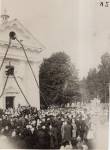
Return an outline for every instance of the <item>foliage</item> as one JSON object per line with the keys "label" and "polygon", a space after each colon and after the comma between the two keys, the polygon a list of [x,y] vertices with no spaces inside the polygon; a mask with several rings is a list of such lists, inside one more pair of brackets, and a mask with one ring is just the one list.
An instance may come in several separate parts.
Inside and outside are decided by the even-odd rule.
{"label": "foliage", "polygon": [[[43,62],[40,67],[40,73],[39,77],[40,81],[40,89],[42,92],[45,98],[46,102],[50,105],[50,104],[54,104],[59,105],[64,104],[73,100],[79,100],[80,98],[79,90],[78,77],[77,71],[74,65],[70,63],[72,62],[71,61],[68,55],[67,55],[63,52],[60,52],[53,54],[50,58],[42,60],[44,61]],[[44,105],[44,101],[41,95],[41,101]]]}
{"label": "foliage", "polygon": [[108,53],[104,53],[106,54],[102,55],[101,59],[101,63],[99,65],[97,69],[96,68],[92,69],[90,69],[90,72],[89,70],[88,75],[85,81],[86,85],[86,90],[90,91],[89,92],[89,94],[88,98],[91,99],[98,97],[101,99],[101,102],[108,102],[109,100],[109,91],[110,75],[110,54]]}

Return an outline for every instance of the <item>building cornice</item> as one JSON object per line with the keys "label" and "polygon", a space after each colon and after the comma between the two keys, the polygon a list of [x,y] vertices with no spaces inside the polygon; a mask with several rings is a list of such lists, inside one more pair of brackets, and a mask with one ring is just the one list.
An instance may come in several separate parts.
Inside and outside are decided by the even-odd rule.
{"label": "building cornice", "polygon": [[[32,52],[40,53],[44,50],[41,48],[37,48],[24,45],[25,50]],[[10,47],[12,48],[21,49],[21,48],[20,44],[14,43],[12,43]],[[0,46],[5,47],[9,46],[8,45],[8,42],[4,41],[1,41],[0,39]]]}

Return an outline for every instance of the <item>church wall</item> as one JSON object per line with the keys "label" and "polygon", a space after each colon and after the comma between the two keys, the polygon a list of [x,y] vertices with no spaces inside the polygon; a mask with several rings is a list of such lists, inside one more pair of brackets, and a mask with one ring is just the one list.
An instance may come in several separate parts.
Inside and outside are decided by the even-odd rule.
{"label": "church wall", "polygon": [[[39,89],[36,84],[33,76],[28,64],[26,64],[26,68],[25,75],[26,78],[24,78],[24,83],[26,91],[26,94],[28,98],[28,100],[31,105],[31,106],[36,107],[39,109],[40,109],[39,93]],[[36,77],[36,78],[39,84],[39,78],[38,73],[39,75],[39,69],[37,73],[36,72],[36,71],[38,67],[38,65],[34,63],[35,64],[31,63],[31,65],[35,73]]]}
{"label": "church wall", "polygon": [[[0,72],[0,95],[1,95],[3,87],[3,68]],[[0,107],[3,108],[3,97],[0,97]],[[2,62],[2,60],[0,60],[0,65]]]}
{"label": "church wall", "polygon": [[[9,65],[9,61],[11,61],[11,65],[13,65],[15,69],[14,72],[18,82],[20,86],[28,100],[31,106],[38,107],[36,108],[40,109],[40,104],[39,89],[36,84],[33,76],[28,64],[24,53],[23,50],[18,42],[14,40],[12,40],[11,46],[8,52],[7,58],[6,59],[3,68],[0,72],[0,93],[2,92],[3,86],[5,82],[6,77],[5,72],[6,69],[5,68],[6,65]],[[6,51],[8,46],[9,35],[10,31],[15,31],[17,37],[24,46],[25,49],[29,59],[39,85],[39,64],[41,61],[41,53],[44,48],[30,33],[25,28],[17,19],[15,19],[13,20],[8,22],[8,19],[6,25],[5,23],[0,26],[0,64],[1,64]],[[0,108],[4,108],[5,110],[6,104],[6,96],[14,96],[14,105],[15,109],[20,103],[23,106],[27,106],[27,103],[16,84],[13,78],[10,78],[3,95],[0,99]]]}
{"label": "church wall", "polygon": [[[26,61],[14,60],[9,59],[4,62],[4,63],[2,71],[0,75],[0,83],[1,87],[0,91],[2,92],[3,86],[5,82],[6,78],[5,71],[6,71],[5,66],[9,64],[9,60],[11,63],[11,65],[13,65],[15,69],[14,68],[15,75],[20,86],[23,91],[23,92],[28,100],[31,106],[36,107],[39,109],[40,109],[39,92],[39,91],[38,87],[37,87],[31,71],[29,67],[29,66]],[[14,107],[17,108],[18,104],[23,105],[21,106],[26,106],[28,105],[25,99],[17,86],[16,82],[15,82],[13,77],[9,77],[8,82],[6,88],[5,92],[4,90],[4,94],[0,99],[0,106],[1,108],[5,108],[6,107],[6,103],[5,102],[6,96],[14,96]],[[34,71],[38,82],[39,82],[39,68],[37,64],[38,63],[31,63],[32,67]],[[12,91],[10,91],[11,89],[12,87]]]}

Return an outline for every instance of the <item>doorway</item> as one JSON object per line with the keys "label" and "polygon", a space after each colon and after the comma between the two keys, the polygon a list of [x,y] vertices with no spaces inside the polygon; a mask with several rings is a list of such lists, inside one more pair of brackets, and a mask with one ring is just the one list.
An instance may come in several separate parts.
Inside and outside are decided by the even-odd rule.
{"label": "doorway", "polygon": [[6,109],[11,108],[15,107],[14,106],[14,96],[7,96],[6,99]]}

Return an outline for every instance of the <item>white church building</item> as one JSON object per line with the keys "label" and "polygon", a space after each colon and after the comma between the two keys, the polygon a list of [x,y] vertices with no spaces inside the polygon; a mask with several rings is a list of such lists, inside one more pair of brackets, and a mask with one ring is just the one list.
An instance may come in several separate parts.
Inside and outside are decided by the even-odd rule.
{"label": "white church building", "polygon": [[[28,104],[17,85],[13,77],[13,75],[9,77],[6,86],[2,95],[1,94],[3,90],[6,79],[7,78],[6,73],[6,68],[10,63],[14,68],[14,74],[23,92],[31,106],[38,107],[36,108],[40,109],[39,89],[36,85],[34,78],[28,64],[24,53],[21,46],[16,40],[12,40],[11,45],[8,52],[2,68],[0,71],[0,108],[17,108],[19,104],[22,106],[27,106]],[[36,78],[39,84],[39,65],[41,64],[42,58],[42,52],[45,48],[30,32],[26,29],[18,19],[9,20],[9,16],[5,13],[1,15],[1,21],[2,21],[0,25],[0,66],[8,46],[9,40],[9,34],[12,30],[13,31],[15,32],[17,37],[24,46],[25,49],[29,59],[31,65],[35,74]]]}

